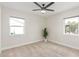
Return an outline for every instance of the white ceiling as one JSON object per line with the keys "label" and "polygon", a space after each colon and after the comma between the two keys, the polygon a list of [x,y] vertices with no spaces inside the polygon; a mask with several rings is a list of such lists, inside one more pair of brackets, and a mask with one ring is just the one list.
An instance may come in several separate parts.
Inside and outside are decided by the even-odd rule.
{"label": "white ceiling", "polygon": [[[56,10],[53,12],[48,12],[44,14],[43,14],[39,11],[31,11],[34,9],[38,9],[39,7],[32,2],[0,2],[0,4],[6,7],[14,9],[25,12],[27,12],[39,15],[44,16],[52,15],[56,13],[64,11],[69,9],[74,8],[79,6],[79,2],[54,2],[56,3],[47,8],[52,9]],[[43,3],[48,4],[50,2],[37,2],[41,5]]]}

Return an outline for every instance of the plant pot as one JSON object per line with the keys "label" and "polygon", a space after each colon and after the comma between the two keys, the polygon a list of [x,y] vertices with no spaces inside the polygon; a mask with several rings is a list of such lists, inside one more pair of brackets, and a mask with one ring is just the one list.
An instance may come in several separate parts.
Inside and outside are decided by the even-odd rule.
{"label": "plant pot", "polygon": [[44,42],[47,42],[47,39],[44,39]]}

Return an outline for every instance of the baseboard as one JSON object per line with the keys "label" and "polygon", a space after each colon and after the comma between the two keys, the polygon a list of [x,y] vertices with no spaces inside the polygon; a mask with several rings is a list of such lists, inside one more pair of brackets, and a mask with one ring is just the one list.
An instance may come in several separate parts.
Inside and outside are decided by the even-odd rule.
{"label": "baseboard", "polygon": [[[41,41],[43,40],[35,40],[37,41],[32,41],[27,43],[23,43],[18,45],[15,45],[10,47],[2,48],[1,51],[13,48],[22,46],[34,43]],[[48,41],[52,43],[53,43],[66,47],[74,49],[79,50],[79,49],[71,47],[61,43],[55,41],[49,40]]]}
{"label": "baseboard", "polygon": [[79,51],[79,48],[75,48],[67,45],[65,44],[60,43],[56,41],[48,40],[49,42],[54,43],[58,45],[59,45],[69,48],[74,49]]}
{"label": "baseboard", "polygon": [[18,47],[30,44],[35,43],[40,41],[42,40],[35,40],[37,41],[32,41],[27,43],[23,43],[21,44],[8,47],[2,48],[1,51],[9,49]]}

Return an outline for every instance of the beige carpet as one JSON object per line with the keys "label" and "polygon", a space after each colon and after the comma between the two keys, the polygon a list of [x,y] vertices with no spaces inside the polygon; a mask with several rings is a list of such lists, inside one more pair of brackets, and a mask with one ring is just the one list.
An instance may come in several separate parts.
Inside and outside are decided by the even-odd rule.
{"label": "beige carpet", "polygon": [[3,53],[1,55],[4,57],[79,57],[79,51],[74,49],[69,48],[56,44],[49,42],[38,42],[36,43],[27,45],[15,48],[9,49],[1,52]]}

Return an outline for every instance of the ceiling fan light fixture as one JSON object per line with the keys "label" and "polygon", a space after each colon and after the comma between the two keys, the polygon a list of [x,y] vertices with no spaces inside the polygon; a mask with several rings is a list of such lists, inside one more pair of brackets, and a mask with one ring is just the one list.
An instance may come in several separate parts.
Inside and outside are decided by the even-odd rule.
{"label": "ceiling fan light fixture", "polygon": [[35,9],[32,11],[39,11],[43,14],[47,12],[47,11],[51,11],[51,12],[55,10],[49,9],[46,8],[50,7],[53,3],[54,5],[54,2],[50,2],[50,3],[46,5],[44,4],[42,4],[42,7],[39,3],[35,2],[33,3],[35,4],[39,7],[41,8],[39,9]]}
{"label": "ceiling fan light fixture", "polygon": [[47,12],[45,10],[41,10],[41,14],[42,12],[43,14]]}

